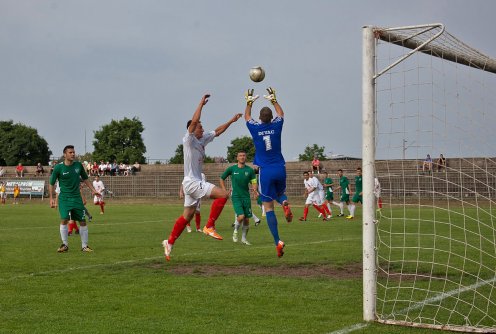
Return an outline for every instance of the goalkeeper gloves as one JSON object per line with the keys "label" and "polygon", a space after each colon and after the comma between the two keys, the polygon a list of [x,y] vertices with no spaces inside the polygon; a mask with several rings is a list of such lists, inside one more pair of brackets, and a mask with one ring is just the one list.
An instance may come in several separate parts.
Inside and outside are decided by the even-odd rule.
{"label": "goalkeeper gloves", "polygon": [[271,87],[267,88],[268,95],[264,95],[264,98],[268,99],[273,104],[277,103],[277,101],[275,91],[276,90]]}
{"label": "goalkeeper gloves", "polygon": [[253,96],[254,90],[255,89],[248,89],[246,93],[245,94],[245,99],[248,105],[251,106],[255,100],[259,98],[259,95],[257,95]]}

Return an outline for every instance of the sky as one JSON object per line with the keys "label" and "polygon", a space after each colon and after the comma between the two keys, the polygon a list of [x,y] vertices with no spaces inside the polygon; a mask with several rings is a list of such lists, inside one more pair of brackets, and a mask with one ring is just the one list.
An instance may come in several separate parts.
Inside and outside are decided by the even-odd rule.
{"label": "sky", "polygon": [[[296,160],[306,146],[315,144],[325,147],[325,153],[361,157],[361,82],[362,26],[367,25],[389,27],[441,22],[451,34],[490,56],[496,57],[495,24],[496,1],[439,0],[395,1],[326,0],[308,1],[286,0],[260,1],[184,0],[180,1],[132,0],[0,0],[0,120],[12,120],[36,128],[41,136],[46,139],[53,154],[59,156],[65,144],[74,144],[78,153],[93,152],[93,133],[112,120],[138,117],[144,125],[143,137],[147,150],[145,156],[152,161],[156,159],[165,160],[172,157],[184,134],[186,121],[190,119],[204,93],[211,93],[210,100],[203,110],[202,122],[206,130],[212,130],[238,113],[245,112],[244,92],[249,88],[255,89],[255,94],[263,95],[268,86],[275,87],[279,101],[286,115],[283,136],[283,153],[288,161]],[[206,148],[208,156],[225,156],[232,139],[249,134],[242,118]],[[267,73],[262,83],[251,82],[248,75],[250,67],[261,65]],[[260,108],[270,103],[261,98],[255,102],[253,114],[257,115]]]}

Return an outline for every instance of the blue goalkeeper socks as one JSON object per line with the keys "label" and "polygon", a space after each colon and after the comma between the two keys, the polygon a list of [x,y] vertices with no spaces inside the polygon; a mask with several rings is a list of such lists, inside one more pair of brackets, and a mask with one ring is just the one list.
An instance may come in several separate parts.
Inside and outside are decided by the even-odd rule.
{"label": "blue goalkeeper socks", "polygon": [[279,237],[277,224],[278,224],[276,216],[274,212],[275,211],[267,211],[266,214],[267,223],[271,233],[274,239],[275,244],[277,245],[279,241]]}

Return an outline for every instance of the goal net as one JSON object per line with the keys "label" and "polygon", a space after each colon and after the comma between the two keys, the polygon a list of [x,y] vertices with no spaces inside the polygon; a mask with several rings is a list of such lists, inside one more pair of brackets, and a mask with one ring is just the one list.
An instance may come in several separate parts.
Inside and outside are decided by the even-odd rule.
{"label": "goal net", "polygon": [[[385,323],[468,332],[496,332],[496,79],[496,61],[462,42],[444,30],[442,23],[429,25],[394,28],[364,27],[363,127],[364,239],[364,319]],[[382,210],[378,208],[373,192],[374,176],[381,185]]]}

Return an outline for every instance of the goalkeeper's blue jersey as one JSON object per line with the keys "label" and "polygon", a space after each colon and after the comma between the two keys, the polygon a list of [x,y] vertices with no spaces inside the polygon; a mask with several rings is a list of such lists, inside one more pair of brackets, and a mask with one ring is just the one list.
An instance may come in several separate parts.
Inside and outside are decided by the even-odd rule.
{"label": "goalkeeper's blue jersey", "polygon": [[254,142],[256,152],[255,153],[254,164],[260,167],[275,166],[284,166],[285,162],[281,148],[281,138],[284,119],[278,116],[279,117],[274,118],[271,123],[260,123],[252,119],[251,119],[246,123]]}

